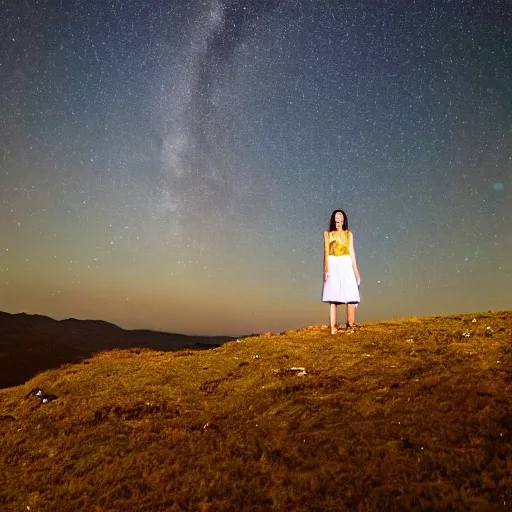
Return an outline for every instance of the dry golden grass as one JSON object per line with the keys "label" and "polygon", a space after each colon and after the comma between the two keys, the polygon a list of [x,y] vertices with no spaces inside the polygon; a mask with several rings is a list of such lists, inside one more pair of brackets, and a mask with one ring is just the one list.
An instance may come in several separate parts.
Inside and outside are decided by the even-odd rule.
{"label": "dry golden grass", "polygon": [[[512,511],[512,311],[503,312],[400,320],[368,324],[359,331],[330,336],[326,326],[315,326],[285,333],[248,338],[208,351],[155,352],[147,349],[102,352],[88,360],[40,374],[22,386],[0,390],[0,511],[224,511],[243,510],[306,511],[353,510],[364,511],[443,510]],[[37,387],[59,398],[43,405],[28,393]],[[289,368],[305,367],[305,376]]]}

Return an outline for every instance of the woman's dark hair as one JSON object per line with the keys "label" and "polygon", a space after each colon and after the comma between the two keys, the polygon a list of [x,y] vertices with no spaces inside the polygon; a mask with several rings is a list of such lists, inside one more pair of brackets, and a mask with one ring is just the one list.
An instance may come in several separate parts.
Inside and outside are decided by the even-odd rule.
{"label": "woman's dark hair", "polygon": [[330,218],[329,231],[334,231],[336,230],[336,226],[335,217],[336,213],[341,212],[343,215],[343,219],[342,230],[346,231],[347,229],[348,231],[348,220],[347,216],[343,210],[336,210],[334,211],[333,211]]}

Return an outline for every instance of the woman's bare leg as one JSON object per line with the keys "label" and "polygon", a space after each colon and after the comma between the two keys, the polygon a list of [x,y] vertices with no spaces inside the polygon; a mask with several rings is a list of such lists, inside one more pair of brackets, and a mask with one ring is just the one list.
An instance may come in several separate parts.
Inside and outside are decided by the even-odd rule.
{"label": "woman's bare leg", "polygon": [[347,304],[347,321],[350,326],[351,326],[355,325],[355,304]]}
{"label": "woman's bare leg", "polygon": [[337,331],[336,323],[337,321],[337,305],[331,302],[330,307],[330,324],[331,334],[335,334]]}

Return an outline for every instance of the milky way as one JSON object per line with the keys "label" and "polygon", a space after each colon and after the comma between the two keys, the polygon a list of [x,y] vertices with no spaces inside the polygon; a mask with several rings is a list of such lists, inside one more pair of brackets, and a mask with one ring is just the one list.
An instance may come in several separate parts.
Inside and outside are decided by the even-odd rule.
{"label": "milky way", "polygon": [[359,320],[510,308],[512,283],[512,13],[506,2],[333,1],[267,0],[176,2],[30,0],[6,3],[0,25],[0,310],[48,314],[54,317],[100,318],[128,326],[192,333],[231,334],[285,329],[326,322],[327,309],[321,302],[322,236],[332,209],[343,208],[348,214],[362,278]]}

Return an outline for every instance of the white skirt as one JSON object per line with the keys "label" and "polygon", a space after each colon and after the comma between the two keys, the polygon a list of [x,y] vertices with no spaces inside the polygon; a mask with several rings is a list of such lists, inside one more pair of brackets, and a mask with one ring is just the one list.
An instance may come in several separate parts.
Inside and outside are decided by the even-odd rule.
{"label": "white skirt", "polygon": [[352,259],[350,255],[338,256],[334,256],[328,255],[328,271],[327,278],[323,286],[322,301],[332,303],[359,303],[360,299],[359,290],[352,264]]}

